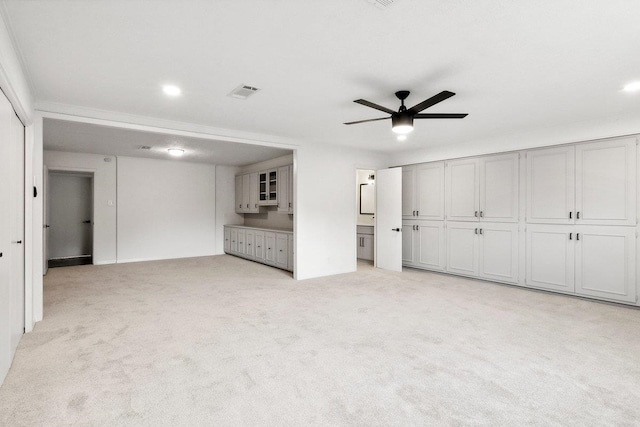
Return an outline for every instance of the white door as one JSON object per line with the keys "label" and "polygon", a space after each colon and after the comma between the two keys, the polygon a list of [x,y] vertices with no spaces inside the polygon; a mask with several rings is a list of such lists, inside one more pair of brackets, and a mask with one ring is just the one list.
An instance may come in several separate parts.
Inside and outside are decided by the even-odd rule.
{"label": "white door", "polygon": [[636,225],[636,140],[634,136],[615,140],[576,145],[575,151],[576,155],[576,223],[581,224],[608,225]]}
{"label": "white door", "polygon": [[514,283],[518,283],[518,255],[519,251],[518,224],[484,223],[480,225],[479,237],[480,251],[479,276],[486,279]]}
{"label": "white door", "polygon": [[478,240],[480,224],[476,223],[448,222],[446,230],[446,249],[447,253],[446,266],[447,271],[454,273],[471,276],[477,276],[479,271],[478,267],[479,259],[479,244]]}
{"label": "white door", "polygon": [[238,213],[242,213],[244,212],[242,200],[243,198],[243,176],[239,175],[235,177],[235,211]]}
{"label": "white door", "polygon": [[235,253],[239,252],[238,251],[238,229],[236,228],[231,228],[230,231],[230,236],[231,240],[230,247],[230,252]]}
{"label": "white door", "polygon": [[527,259],[526,284],[529,286],[574,293],[575,289],[574,276],[574,261],[576,234],[574,226],[549,225],[542,225],[528,224],[526,230],[526,255]]}
{"label": "white door", "polygon": [[376,243],[375,252],[376,260],[375,264],[378,268],[402,272],[402,168],[391,168],[376,171],[376,198],[375,235]]}
{"label": "white door", "polygon": [[230,230],[228,227],[224,227],[224,250],[225,252],[229,252],[231,248],[230,242],[231,243],[230,238],[231,240]]}
{"label": "white door", "polygon": [[457,221],[479,221],[479,171],[480,167],[478,159],[464,159],[447,162],[446,169],[446,181],[447,219]]}
{"label": "white door", "polygon": [[402,217],[408,219],[415,218],[416,214],[415,201],[415,175],[416,171],[415,166],[403,166],[402,171]]}
{"label": "white door", "polygon": [[251,212],[250,205],[250,174],[243,174],[242,177],[242,210],[245,212]]}
{"label": "white door", "polygon": [[415,231],[416,225],[416,221],[403,221],[402,230],[402,261],[403,265],[409,266],[413,266],[416,262],[415,255],[415,249],[416,245],[415,241],[416,235]]}
{"label": "white door", "polygon": [[275,255],[276,249],[276,237],[275,233],[269,232],[265,232],[265,246],[264,251],[265,257],[264,259],[266,263],[274,265],[276,261]]}
{"label": "white door", "polygon": [[275,258],[276,260],[275,265],[281,268],[286,269],[288,265],[288,234],[278,233],[276,235],[276,253]]}
{"label": "white door", "polygon": [[25,310],[25,231],[25,159],[24,126],[14,113],[11,117],[11,177],[9,184],[11,195],[11,258],[11,350],[12,358],[24,332]]}
{"label": "white door", "polygon": [[278,179],[277,184],[278,188],[277,192],[278,198],[277,211],[282,212],[289,213],[289,166],[283,166],[278,169]]}
{"label": "white door", "polygon": [[518,182],[519,176],[518,169],[519,161],[517,152],[503,155],[484,157],[481,162],[480,181],[480,210],[479,215],[481,220],[500,222],[518,222]]}
{"label": "white door", "polygon": [[636,282],[635,278],[636,264],[636,244],[635,227],[595,226],[582,226],[576,228],[576,293],[595,297],[628,302],[636,302]]}
{"label": "white door", "polygon": [[237,238],[238,244],[237,249],[238,253],[244,256],[246,252],[246,230],[244,229],[238,229],[237,232]]}
{"label": "white door", "polygon": [[444,162],[436,162],[417,165],[415,169],[416,181],[416,193],[415,197],[416,203],[416,215],[419,219],[432,220],[444,220],[444,207],[445,171]]}
{"label": "white door", "polygon": [[265,261],[265,236],[264,231],[256,231],[254,235],[255,243],[254,242],[255,248],[254,255],[257,260]]}
{"label": "white door", "polygon": [[11,349],[12,345],[11,310],[11,268],[12,264],[11,257],[13,247],[11,225],[12,212],[11,207],[12,194],[10,186],[11,178],[11,167],[12,159],[10,154],[12,150],[10,120],[13,110],[8,100],[0,93],[0,182],[5,184],[0,186],[0,384],[10,368],[12,357]]}
{"label": "white door", "polygon": [[43,186],[42,190],[43,204],[43,269],[43,275],[46,275],[48,271],[48,265],[49,253],[48,246],[50,223],[49,210],[50,212],[50,200],[48,184],[49,178],[49,171],[46,165],[43,168]]}
{"label": "white door", "polygon": [[574,146],[537,150],[533,150],[526,153],[527,167],[527,223],[535,223],[573,224],[575,219],[574,198],[574,177],[575,163]]}
{"label": "white door", "polygon": [[249,211],[255,213],[259,212],[258,199],[258,172],[253,173],[249,174],[249,206],[250,204]]}
{"label": "white door", "polygon": [[250,258],[254,258],[255,256],[255,231],[253,230],[246,230],[245,252],[246,257]]}
{"label": "white door", "polygon": [[416,264],[420,267],[432,270],[440,271],[444,271],[446,263],[445,240],[445,233],[444,222],[440,221],[419,221],[415,225],[416,229],[415,233],[416,237],[415,242]]}

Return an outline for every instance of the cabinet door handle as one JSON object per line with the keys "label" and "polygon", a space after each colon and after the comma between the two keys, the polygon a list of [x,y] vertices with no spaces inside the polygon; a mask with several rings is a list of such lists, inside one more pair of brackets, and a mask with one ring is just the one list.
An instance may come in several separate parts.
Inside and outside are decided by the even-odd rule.
{"label": "cabinet door handle", "polygon": [[478,215],[478,211],[475,211],[474,215],[477,219]]}
{"label": "cabinet door handle", "polygon": [[480,217],[483,217],[483,211],[480,211]]}
{"label": "cabinet door handle", "polygon": [[580,233],[576,233],[576,240],[579,241],[580,240],[579,237]]}
{"label": "cabinet door handle", "polygon": [[416,211],[416,216],[419,216],[419,210]]}
{"label": "cabinet door handle", "polygon": [[239,208],[241,209],[242,208],[242,204],[239,204]]}
{"label": "cabinet door handle", "polygon": [[415,216],[416,211],[414,209],[412,212],[412,216]]}
{"label": "cabinet door handle", "polygon": [[475,233],[477,236],[478,232],[478,228],[475,228]]}
{"label": "cabinet door handle", "polygon": [[394,228],[390,230],[394,231],[399,232],[402,230],[399,228]]}
{"label": "cabinet door handle", "polygon": [[251,205],[247,204],[247,208],[249,208],[249,206]]}
{"label": "cabinet door handle", "polygon": [[258,208],[258,204],[256,202],[255,207],[256,208]]}
{"label": "cabinet door handle", "polygon": [[483,230],[481,227],[479,231],[480,235],[483,235]]}
{"label": "cabinet door handle", "polygon": [[572,237],[573,233],[569,233],[569,240],[572,240]]}
{"label": "cabinet door handle", "polygon": [[290,209],[292,206],[290,205],[292,205],[290,201],[289,204]]}
{"label": "cabinet door handle", "polygon": [[419,231],[419,225],[416,225],[416,230]]}
{"label": "cabinet door handle", "polygon": [[580,219],[580,213],[578,210],[576,213],[576,219]]}
{"label": "cabinet door handle", "polygon": [[570,210],[569,215],[569,219],[572,219],[572,213]]}

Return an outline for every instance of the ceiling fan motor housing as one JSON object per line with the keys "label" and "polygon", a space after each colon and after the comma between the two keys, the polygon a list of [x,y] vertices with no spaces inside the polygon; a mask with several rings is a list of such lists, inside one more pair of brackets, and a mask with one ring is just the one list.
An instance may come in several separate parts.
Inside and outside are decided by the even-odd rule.
{"label": "ceiling fan motor housing", "polygon": [[408,133],[412,130],[413,126],[413,116],[411,113],[404,111],[398,113],[394,113],[391,117],[392,121],[392,129],[397,133]]}

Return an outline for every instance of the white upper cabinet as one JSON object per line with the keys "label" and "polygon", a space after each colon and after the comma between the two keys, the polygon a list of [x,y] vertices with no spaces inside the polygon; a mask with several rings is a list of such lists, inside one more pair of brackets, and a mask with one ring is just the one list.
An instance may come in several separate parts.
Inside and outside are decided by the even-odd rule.
{"label": "white upper cabinet", "polygon": [[479,188],[480,168],[479,159],[466,159],[447,162],[446,173],[447,203],[447,219],[458,221],[477,221],[479,218]]}
{"label": "white upper cabinet", "polygon": [[530,151],[526,154],[527,160],[527,223],[544,223],[567,224],[573,223],[575,214],[574,203],[574,146],[569,146]]}
{"label": "white upper cabinet", "polygon": [[277,191],[278,198],[277,205],[277,211],[282,212],[289,213],[291,205],[290,196],[290,186],[289,179],[290,177],[289,166],[283,166],[278,168]]}
{"label": "white upper cabinet", "polygon": [[248,211],[252,213],[259,213],[258,194],[258,172],[248,174],[249,178],[249,193],[248,200],[249,206]]}
{"label": "white upper cabinet", "polygon": [[575,164],[576,172],[575,208],[576,224],[611,225],[636,225],[636,144],[635,137],[612,140],[576,145],[575,150],[576,160]]}
{"label": "white upper cabinet", "polygon": [[576,233],[575,241],[576,252],[575,263],[576,285],[575,293],[583,295],[626,302],[636,302],[636,281],[635,277],[636,255],[636,243],[635,228],[627,227],[585,226],[583,227],[575,227]]}
{"label": "white upper cabinet", "polygon": [[481,220],[496,222],[518,222],[518,170],[519,160],[517,152],[503,155],[487,157],[480,159],[480,193],[479,216]]}
{"label": "white upper cabinet", "polygon": [[235,177],[235,213],[244,213],[243,196],[243,176],[239,175]]}
{"label": "white upper cabinet", "polygon": [[402,167],[402,216],[406,219],[415,219],[415,166],[411,165]]}
{"label": "white upper cabinet", "polygon": [[444,187],[445,171],[444,162],[418,164],[415,168],[415,204],[416,216],[419,219],[432,220],[444,220]]}
{"label": "white upper cabinet", "polygon": [[447,162],[446,173],[446,195],[447,219],[456,221],[518,222],[518,153],[510,153],[504,155],[458,160]]}

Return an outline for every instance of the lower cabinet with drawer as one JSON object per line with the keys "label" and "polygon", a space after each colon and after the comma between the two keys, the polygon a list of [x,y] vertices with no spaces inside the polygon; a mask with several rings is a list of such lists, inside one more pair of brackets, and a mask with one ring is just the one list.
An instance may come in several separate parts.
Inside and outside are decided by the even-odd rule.
{"label": "lower cabinet with drawer", "polygon": [[224,226],[224,249],[225,253],[276,267],[284,270],[293,271],[293,234],[291,231],[263,229],[241,226]]}

